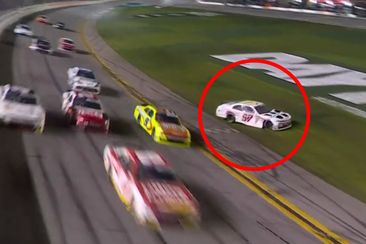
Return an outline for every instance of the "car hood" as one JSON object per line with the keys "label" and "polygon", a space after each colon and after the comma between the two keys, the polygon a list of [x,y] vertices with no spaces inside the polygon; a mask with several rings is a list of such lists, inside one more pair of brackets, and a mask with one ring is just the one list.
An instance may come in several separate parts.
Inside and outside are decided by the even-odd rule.
{"label": "car hood", "polygon": [[262,114],[260,114],[261,117],[265,119],[269,119],[273,121],[286,121],[291,119],[291,115],[288,113],[273,109],[269,112]]}
{"label": "car hood", "polygon": [[175,183],[171,183],[163,181],[148,181],[141,184],[145,195],[152,208],[156,209],[163,212],[191,212],[194,207],[194,201],[191,195],[183,184],[174,182]]}
{"label": "car hood", "polygon": [[184,126],[170,123],[160,123],[160,125],[165,135],[168,135],[180,137],[186,137],[188,136],[188,132],[186,128]]}
{"label": "car hood", "polygon": [[43,108],[41,106],[37,105],[24,104],[12,102],[5,102],[0,106],[2,106],[1,110],[3,110],[9,116],[14,116],[36,120],[37,119],[41,119],[45,116],[45,112]]}

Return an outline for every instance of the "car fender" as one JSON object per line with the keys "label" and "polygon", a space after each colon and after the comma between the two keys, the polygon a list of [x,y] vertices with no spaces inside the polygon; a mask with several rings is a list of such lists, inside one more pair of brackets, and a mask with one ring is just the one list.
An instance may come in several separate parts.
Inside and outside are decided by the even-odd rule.
{"label": "car fender", "polygon": [[141,112],[141,108],[139,104],[138,107],[137,105],[134,111],[134,116],[135,120],[137,120],[139,115],[142,116],[140,110]]}
{"label": "car fender", "polygon": [[226,109],[225,112],[225,117],[229,116],[230,115],[235,116],[233,117],[237,117],[237,114],[234,112],[228,109]]}
{"label": "car fender", "polygon": [[147,204],[144,199],[141,193],[135,185],[133,186],[132,187],[132,196],[133,196],[130,201],[131,207],[136,215],[139,219],[144,219],[146,210]]}

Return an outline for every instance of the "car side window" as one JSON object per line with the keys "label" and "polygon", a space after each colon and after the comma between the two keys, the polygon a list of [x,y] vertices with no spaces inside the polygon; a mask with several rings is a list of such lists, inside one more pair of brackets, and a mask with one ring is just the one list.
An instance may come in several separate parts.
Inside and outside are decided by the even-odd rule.
{"label": "car side window", "polygon": [[150,110],[148,113],[148,115],[151,119],[152,118],[154,114],[154,110]]}
{"label": "car side window", "polygon": [[244,112],[249,113],[254,113],[254,109],[248,106],[244,106],[243,109]]}
{"label": "car side window", "polygon": [[236,105],[232,107],[234,110],[242,111],[242,106],[240,105]]}
{"label": "car side window", "polygon": [[144,110],[149,117],[152,118],[154,114],[154,110],[152,110],[152,109],[148,107],[149,108],[145,108],[145,110]]}
{"label": "car side window", "polygon": [[152,110],[149,108],[145,108],[144,110],[146,114],[150,114],[148,113]]}

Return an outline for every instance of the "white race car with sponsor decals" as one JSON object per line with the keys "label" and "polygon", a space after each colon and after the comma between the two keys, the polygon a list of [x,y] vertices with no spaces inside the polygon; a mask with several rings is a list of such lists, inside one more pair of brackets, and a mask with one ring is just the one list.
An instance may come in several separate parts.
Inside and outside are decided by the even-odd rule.
{"label": "white race car with sponsor decals", "polygon": [[216,112],[216,116],[223,118],[232,123],[236,122],[244,124],[250,126],[260,128],[270,128],[273,130],[282,130],[290,128],[292,126],[291,115],[288,113],[284,112],[274,109],[268,109],[263,103],[255,101],[231,101],[223,104],[217,107]]}
{"label": "white race car with sponsor decals", "polygon": [[15,26],[14,30],[14,34],[17,35],[22,35],[30,37],[34,36],[33,35],[33,33],[29,25],[23,24],[19,24]]}
{"label": "white race car with sponsor decals", "polygon": [[68,69],[67,73],[68,79],[68,83],[71,89],[75,91],[84,91],[99,94],[101,89],[101,85],[100,82],[96,81],[96,79],[93,71],[89,69],[77,67],[73,67]]}
{"label": "white race car with sponsor decals", "polygon": [[170,164],[157,152],[146,150],[140,150],[119,146],[107,145],[104,150],[104,162],[105,168],[120,198],[130,211],[132,211],[138,222],[156,229],[160,229],[163,224],[174,224],[191,225],[196,226],[200,221],[200,215],[197,201],[175,174]]}
{"label": "white race car with sponsor decals", "polygon": [[110,121],[107,115],[104,111],[101,102],[98,97],[94,94],[86,92],[80,92],[71,91],[63,93],[62,98],[62,110],[69,123],[78,127],[82,129],[92,129],[102,131],[108,133],[109,129]]}
{"label": "white race car with sponsor decals", "polygon": [[53,52],[50,42],[48,40],[41,38],[36,38],[32,39],[31,45],[28,47],[32,50],[39,51],[37,52],[52,54]]}
{"label": "white race car with sponsor decals", "polygon": [[15,124],[30,127],[36,131],[42,133],[44,128],[46,114],[44,109],[42,107],[38,102],[38,98],[32,90],[23,87],[10,85],[0,86],[0,121],[6,124]]}

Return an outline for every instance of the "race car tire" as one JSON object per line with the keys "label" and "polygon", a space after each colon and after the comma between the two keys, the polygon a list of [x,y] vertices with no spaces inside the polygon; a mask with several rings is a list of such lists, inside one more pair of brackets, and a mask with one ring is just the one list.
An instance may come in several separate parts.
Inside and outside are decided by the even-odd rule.
{"label": "race car tire", "polygon": [[132,198],[130,204],[126,206],[127,210],[133,215],[133,217],[137,219],[137,216],[135,208],[134,204],[135,206],[134,198]]}
{"label": "race car tire", "polygon": [[69,124],[71,125],[75,125],[76,123],[76,121],[73,117],[73,116],[67,113],[66,115],[66,119]]}
{"label": "race car tire", "polygon": [[141,125],[141,121],[142,123],[141,118],[141,114],[138,114],[137,118],[137,122]]}
{"label": "race car tire", "polygon": [[152,134],[151,134],[153,138],[154,141],[156,141],[155,128],[152,129]]}
{"label": "race car tire", "polygon": [[230,123],[235,123],[235,116],[231,114],[229,114],[226,116],[226,120]]}
{"label": "race car tire", "polygon": [[36,128],[35,131],[37,133],[42,134],[44,131],[44,126],[40,126]]}
{"label": "race car tire", "polygon": [[106,158],[102,161],[104,161],[104,166],[108,176],[110,177],[111,169],[111,167],[109,163],[106,159]]}
{"label": "race car tire", "polygon": [[264,128],[272,128],[273,124],[271,121],[267,120],[265,122],[264,120],[263,127]]}
{"label": "race car tire", "polygon": [[200,219],[192,216],[188,216],[184,218],[179,221],[181,226],[187,228],[194,229],[198,229],[200,226]]}

